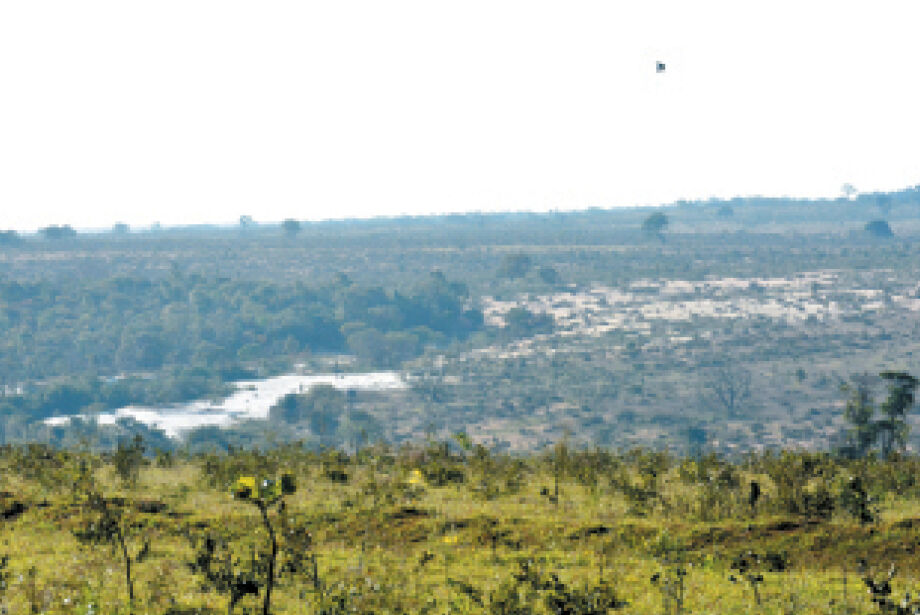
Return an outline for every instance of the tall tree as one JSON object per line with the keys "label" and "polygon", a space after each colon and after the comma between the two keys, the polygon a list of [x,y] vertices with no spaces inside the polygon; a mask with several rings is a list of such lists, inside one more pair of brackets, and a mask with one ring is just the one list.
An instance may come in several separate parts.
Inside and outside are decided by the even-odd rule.
{"label": "tall tree", "polygon": [[909,430],[906,416],[913,406],[915,401],[914,392],[920,382],[907,372],[885,371],[880,374],[880,378],[888,383],[888,398],[878,408],[881,415],[879,419],[874,418],[876,408],[871,396],[870,377],[865,375],[854,379],[854,385],[845,385],[844,390],[850,393],[845,409],[845,417],[851,426],[846,435],[846,443],[841,451],[851,457],[865,457],[876,443],[883,458],[887,458],[905,449]]}
{"label": "tall tree", "polygon": [[874,420],[875,407],[871,398],[870,379],[868,374],[854,379],[854,385],[845,384],[842,389],[850,395],[845,407],[844,416],[851,426],[846,435],[845,451],[848,456],[861,458],[867,455],[877,439],[877,432]]}
{"label": "tall tree", "polygon": [[888,382],[888,399],[879,407],[883,417],[878,421],[878,428],[881,453],[884,458],[890,457],[894,452],[903,450],[906,446],[906,442],[909,429],[906,419],[906,415],[912,408],[915,400],[914,392],[920,381],[905,372],[885,371],[880,374],[881,378]]}

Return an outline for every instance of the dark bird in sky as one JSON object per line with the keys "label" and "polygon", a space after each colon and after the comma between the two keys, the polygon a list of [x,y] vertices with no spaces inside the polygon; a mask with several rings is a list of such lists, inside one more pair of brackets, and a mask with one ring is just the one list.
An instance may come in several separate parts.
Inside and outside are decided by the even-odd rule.
{"label": "dark bird in sky", "polygon": [[657,73],[661,73],[665,72],[666,65],[662,62],[656,62],[656,71]]}

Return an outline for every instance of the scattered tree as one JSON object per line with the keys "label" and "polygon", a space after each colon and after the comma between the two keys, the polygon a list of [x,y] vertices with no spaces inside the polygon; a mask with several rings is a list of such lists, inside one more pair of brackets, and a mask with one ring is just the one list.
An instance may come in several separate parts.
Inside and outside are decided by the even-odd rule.
{"label": "scattered tree", "polygon": [[538,275],[543,282],[548,285],[555,286],[561,283],[561,276],[555,268],[548,266],[543,266],[538,269]]}
{"label": "scattered tree", "polygon": [[883,238],[889,238],[893,236],[893,233],[887,221],[878,219],[869,222],[864,226],[864,230],[873,236]]}
{"label": "scattered tree", "polygon": [[145,464],[144,453],[146,449],[143,443],[143,438],[140,434],[136,434],[130,445],[123,442],[119,442],[113,457],[113,461],[117,473],[123,482],[133,487],[136,485],[140,470]]}
{"label": "scattered tree", "polygon": [[344,392],[330,385],[321,384],[311,387],[306,394],[289,394],[282,398],[280,402],[271,408],[269,412],[272,419],[292,424],[308,422],[311,432],[322,438],[334,434],[344,413],[346,404],[346,396]]}
{"label": "scattered tree", "polygon": [[208,587],[218,592],[229,594],[226,614],[231,615],[238,602],[247,595],[258,595],[263,582],[261,576],[265,574],[261,569],[261,562],[253,556],[248,563],[232,554],[229,540],[212,532],[208,532],[203,536],[187,535],[195,551],[194,560],[188,564],[192,572],[202,575]]}
{"label": "scattered tree", "polygon": [[532,266],[532,260],[527,254],[519,253],[507,254],[503,257],[497,273],[499,277],[512,279],[521,278],[527,275]]}
{"label": "scattered tree", "polygon": [[878,422],[878,430],[880,442],[880,448],[882,456],[887,459],[895,452],[903,451],[906,446],[907,437],[909,430],[905,415],[912,409],[915,400],[914,392],[920,382],[908,373],[904,372],[886,371],[880,374],[881,378],[888,383],[888,398],[880,407],[882,417]]}
{"label": "scattered tree", "polygon": [[128,612],[133,614],[135,595],[132,565],[140,563],[150,554],[150,541],[145,539],[141,548],[132,556],[129,549],[130,534],[135,533],[140,525],[132,519],[127,504],[123,498],[106,498],[94,490],[84,494],[82,503],[83,523],[72,532],[79,541],[90,544],[111,545],[120,550],[125,566],[125,580],[129,604]]}
{"label": "scattered tree", "polygon": [[708,437],[706,429],[701,426],[691,426],[686,429],[686,435],[689,454],[698,460],[702,455],[703,449],[707,443]]}
{"label": "scattered tree", "polygon": [[299,221],[294,219],[286,219],[281,223],[281,227],[285,234],[289,236],[294,236],[298,234],[301,229],[301,225]]}
{"label": "scattered tree", "polygon": [[732,364],[713,368],[704,383],[704,387],[708,393],[704,394],[704,399],[709,403],[721,407],[729,417],[736,417],[742,404],[751,397],[751,375],[749,371],[737,365]]}
{"label": "scattered tree", "polygon": [[871,396],[870,377],[864,376],[854,379],[855,385],[845,385],[843,389],[850,394],[845,409],[845,417],[851,426],[845,436],[846,440],[840,452],[846,456],[859,458],[866,456],[874,445],[878,443],[881,455],[886,459],[905,448],[909,429],[905,415],[912,409],[915,400],[914,392],[920,382],[907,372],[885,371],[880,374],[880,378],[888,383],[888,398],[879,408],[882,416],[878,419],[874,418],[876,408]]}
{"label": "scattered tree", "polygon": [[524,307],[516,307],[509,310],[505,315],[506,328],[509,334],[515,337],[525,337],[539,334],[552,332],[555,322],[552,315],[545,313],[536,313],[531,311]]}
{"label": "scattered tree", "polygon": [[662,212],[656,212],[649,215],[644,221],[642,225],[643,232],[663,238],[662,237],[663,232],[667,229],[669,222],[668,216]]}
{"label": "scattered tree", "polygon": [[853,384],[844,384],[842,390],[850,395],[845,407],[844,416],[851,426],[846,435],[846,443],[843,452],[846,456],[860,458],[865,457],[872,447],[876,439],[876,431],[873,419],[875,408],[871,398],[870,383],[870,376],[865,375],[853,378]]}
{"label": "scattered tree", "polygon": [[75,237],[77,233],[70,225],[50,225],[39,230],[39,233],[47,239],[52,240],[66,239]]}

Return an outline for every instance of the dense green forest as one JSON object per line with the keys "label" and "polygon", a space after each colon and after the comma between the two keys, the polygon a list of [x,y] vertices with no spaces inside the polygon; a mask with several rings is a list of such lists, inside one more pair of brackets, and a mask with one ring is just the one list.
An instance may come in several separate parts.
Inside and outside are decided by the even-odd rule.
{"label": "dense green forest", "polygon": [[468,305],[468,289],[436,272],[404,293],[353,284],[343,275],[333,284],[311,288],[303,284],[278,284],[176,275],[159,280],[119,277],[89,283],[50,281],[0,283],[0,325],[3,329],[0,366],[8,388],[23,382],[43,384],[4,398],[2,409],[37,417],[76,412],[93,404],[109,409],[129,404],[176,402],[221,392],[226,381],[260,375],[278,365],[289,366],[299,357],[317,353],[349,352],[377,366],[391,366],[418,355],[426,346],[447,344],[482,328],[482,314]]}

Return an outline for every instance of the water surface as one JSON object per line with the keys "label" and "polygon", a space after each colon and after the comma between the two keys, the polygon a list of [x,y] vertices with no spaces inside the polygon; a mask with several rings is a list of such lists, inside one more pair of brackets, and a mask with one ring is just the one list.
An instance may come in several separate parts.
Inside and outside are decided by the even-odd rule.
{"label": "water surface", "polygon": [[[95,415],[100,425],[110,425],[123,418],[132,418],[145,425],[162,430],[170,437],[177,437],[184,431],[204,426],[228,426],[235,422],[248,419],[267,419],[270,408],[284,396],[291,393],[305,392],[317,384],[328,384],[338,389],[373,390],[389,390],[406,388],[406,384],[400,372],[386,371],[382,372],[323,374],[302,374],[294,373],[261,380],[240,381],[235,383],[236,391],[222,401],[200,400],[169,406],[127,406],[116,410]],[[71,417],[52,417],[45,420],[45,424],[56,426],[69,424]]]}

